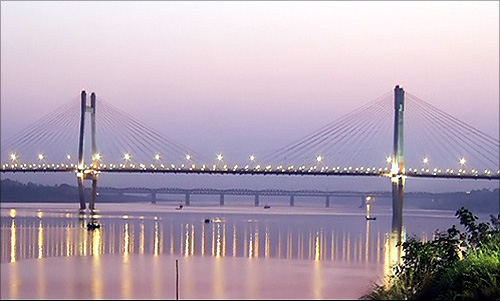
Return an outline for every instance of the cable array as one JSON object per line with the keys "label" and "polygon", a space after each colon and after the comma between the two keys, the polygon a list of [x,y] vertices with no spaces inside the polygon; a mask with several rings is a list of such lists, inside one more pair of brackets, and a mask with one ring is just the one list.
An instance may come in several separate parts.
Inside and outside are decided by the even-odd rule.
{"label": "cable array", "polygon": [[96,115],[98,120],[97,125],[97,145],[98,151],[102,156],[102,161],[107,163],[122,164],[128,165],[133,164],[155,165],[168,164],[196,164],[204,160],[203,156],[186,147],[174,141],[153,128],[139,121],[127,113],[115,107],[111,104],[101,99],[98,103],[99,107]]}
{"label": "cable array", "polygon": [[472,170],[482,173],[486,171],[495,172],[500,168],[500,144],[498,140],[479,130],[469,125],[410,93],[406,93],[406,113],[407,128],[405,132],[405,156],[406,166],[422,169],[453,169],[457,171],[461,169]]}
{"label": "cable array", "polygon": [[359,108],[335,120],[301,139],[282,148],[275,152],[264,157],[265,164],[282,164],[298,166],[306,166],[315,165],[370,166],[375,163],[379,166],[384,164],[387,155],[391,153],[391,134],[390,130],[391,122],[391,92],[388,92]]}
{"label": "cable array", "polygon": [[8,138],[1,142],[1,148],[2,162],[6,162],[17,161],[38,164],[50,162],[63,162],[76,151],[78,141],[79,107],[77,99],[73,99],[58,107],[52,112],[37,120],[15,135]]}

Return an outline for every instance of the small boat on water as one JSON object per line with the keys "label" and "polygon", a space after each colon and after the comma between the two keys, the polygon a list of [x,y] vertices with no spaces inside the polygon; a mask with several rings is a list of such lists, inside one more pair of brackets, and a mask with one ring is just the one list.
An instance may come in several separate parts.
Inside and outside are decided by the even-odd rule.
{"label": "small boat on water", "polygon": [[92,230],[99,229],[100,228],[100,224],[90,223],[87,224],[87,228],[88,230]]}
{"label": "small boat on water", "polygon": [[366,216],[366,218],[365,216],[366,220],[376,220],[376,217],[372,217]]}
{"label": "small boat on water", "polygon": [[180,206],[175,209],[177,210],[181,210],[183,207],[183,205],[180,205]]}
{"label": "small boat on water", "polygon": [[265,205],[264,208],[265,209],[269,209],[272,208],[268,205]]}

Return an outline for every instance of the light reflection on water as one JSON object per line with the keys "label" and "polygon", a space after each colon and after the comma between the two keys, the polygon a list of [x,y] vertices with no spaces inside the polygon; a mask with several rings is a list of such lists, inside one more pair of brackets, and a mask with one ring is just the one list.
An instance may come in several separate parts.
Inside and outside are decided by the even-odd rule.
{"label": "light reflection on water", "polygon": [[[0,260],[3,266],[8,265],[9,294],[2,290],[2,297],[15,298],[40,298],[51,297],[54,290],[51,283],[58,277],[65,283],[63,287],[68,298],[86,297],[74,294],[81,291],[79,276],[88,279],[88,298],[164,298],[173,291],[165,286],[165,281],[173,281],[170,274],[171,268],[165,269],[165,262],[177,257],[183,258],[183,279],[199,279],[201,266],[209,267],[210,274],[201,280],[183,281],[182,286],[186,298],[203,298],[211,291],[209,298],[280,298],[286,296],[290,298],[348,298],[359,297],[360,291],[355,295],[342,295],[340,290],[360,286],[359,279],[363,279],[365,287],[382,275],[390,275],[392,265],[400,260],[400,250],[394,247],[395,238],[388,234],[389,217],[380,216],[378,221],[365,221],[363,215],[309,216],[295,216],[227,214],[212,214],[210,223],[206,223],[207,213],[176,214],[172,213],[159,213],[141,216],[132,216],[120,214],[96,215],[68,213],[64,214],[38,211],[20,216],[19,212],[10,210],[8,214],[2,213],[0,232]],[[20,296],[20,284],[28,273],[17,265],[29,259],[39,259],[34,263],[36,293]],[[277,279],[272,276],[278,270],[285,275],[275,286],[283,285],[283,290],[274,293],[261,290]],[[109,269],[118,271],[119,277],[115,295],[110,295]],[[307,276],[301,280],[301,284],[291,288],[286,286],[299,278],[294,273],[302,273],[298,266],[307,265]],[[54,272],[55,267],[46,263],[58,258],[83,258],[84,262],[72,260],[57,264],[62,267]],[[86,224],[95,219],[102,227],[88,232]],[[149,287],[148,294],[137,294],[146,288],[136,283],[139,278]],[[433,231],[430,225],[426,231],[420,237],[425,240]],[[223,259],[252,260],[237,264]],[[349,273],[359,273],[357,280],[349,280]],[[235,274],[244,280],[235,284]],[[338,277],[336,285],[330,282],[331,277]]]}
{"label": "light reflection on water", "polygon": [[387,235],[378,227],[371,231],[370,221],[363,221],[365,231],[335,223],[307,223],[300,221],[294,225],[293,221],[279,220],[275,221],[269,217],[256,221],[235,217],[217,222],[205,223],[203,219],[192,217],[161,220],[141,219],[100,219],[102,227],[93,231],[88,231],[86,226],[90,219],[82,216],[78,219],[19,217],[10,218],[2,217],[1,236],[1,263],[14,262],[25,259],[61,256],[81,256],[107,254],[139,254],[162,255],[166,249],[171,254],[186,256],[240,257],[255,258],[278,258],[311,260],[315,261],[338,260],[349,262],[380,262],[384,260],[384,256],[380,249],[380,242],[384,241],[384,249],[387,249]]}

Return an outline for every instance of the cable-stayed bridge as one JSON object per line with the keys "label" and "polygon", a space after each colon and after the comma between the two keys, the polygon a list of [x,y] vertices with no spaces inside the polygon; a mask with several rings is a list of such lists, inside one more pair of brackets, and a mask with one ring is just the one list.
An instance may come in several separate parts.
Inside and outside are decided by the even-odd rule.
{"label": "cable-stayed bridge", "polygon": [[271,153],[265,154],[248,153],[248,157],[238,162],[233,162],[222,153],[213,158],[208,158],[171,139],[165,135],[92,93],[89,105],[86,92],[82,91],[79,98],[68,102],[1,143],[1,173],[48,173],[71,172],[76,174],[80,193],[80,208],[85,210],[84,180],[92,180],[89,208],[94,209],[98,176],[107,173],[166,173],[256,175],[388,177],[392,181],[394,215],[402,215],[404,186],[405,178],[500,180],[500,141],[396,86],[394,91],[390,91],[304,137]]}

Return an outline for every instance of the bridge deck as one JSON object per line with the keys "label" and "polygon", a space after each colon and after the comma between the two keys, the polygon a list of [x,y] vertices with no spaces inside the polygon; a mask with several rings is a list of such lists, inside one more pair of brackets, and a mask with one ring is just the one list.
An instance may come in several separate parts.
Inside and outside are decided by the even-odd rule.
{"label": "bridge deck", "polygon": [[[385,171],[365,171],[361,170],[355,171],[333,170],[326,171],[314,170],[261,170],[239,169],[229,169],[225,170],[219,169],[181,169],[183,168],[173,169],[141,168],[120,168],[114,169],[108,168],[106,169],[94,169],[99,173],[121,173],[142,174],[146,173],[155,174],[207,174],[211,175],[215,174],[226,175],[277,175],[281,176],[285,175],[290,176],[349,176],[372,177],[391,177],[391,174]],[[403,176],[413,178],[458,179],[491,180],[500,180],[500,174],[456,173],[406,172]],[[0,169],[1,173],[60,173],[69,172],[78,173],[77,169],[71,167],[57,168],[48,167],[44,168],[31,169],[25,168],[6,168]]]}

